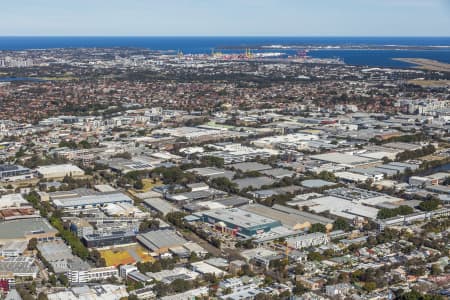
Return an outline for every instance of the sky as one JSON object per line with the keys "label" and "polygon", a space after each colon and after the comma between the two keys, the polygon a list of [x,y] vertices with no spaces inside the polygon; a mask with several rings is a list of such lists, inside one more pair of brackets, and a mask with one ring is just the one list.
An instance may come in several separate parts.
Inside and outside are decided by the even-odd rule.
{"label": "sky", "polygon": [[36,35],[123,36],[450,36],[450,0],[219,0],[54,0],[3,0],[0,6],[0,35],[5,36],[25,35],[32,36]]}

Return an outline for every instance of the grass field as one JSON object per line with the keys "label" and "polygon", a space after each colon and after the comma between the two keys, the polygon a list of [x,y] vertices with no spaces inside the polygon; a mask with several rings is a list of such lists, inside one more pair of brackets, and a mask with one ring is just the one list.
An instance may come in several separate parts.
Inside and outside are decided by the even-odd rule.
{"label": "grass field", "polygon": [[142,179],[143,185],[143,189],[139,190],[129,190],[129,192],[133,195],[136,193],[141,193],[150,191],[153,187],[155,187],[163,185],[163,183],[159,180],[158,180],[154,182],[153,179],[145,178],[147,179]]}
{"label": "grass field", "polygon": [[105,260],[107,266],[117,266],[123,264],[130,264],[135,263],[135,261],[133,257],[128,253],[128,251],[123,250],[119,250],[113,249],[115,250],[104,250],[100,251],[101,255]]}
{"label": "grass field", "polygon": [[155,182],[153,182],[153,179],[142,179],[143,185],[143,189],[139,190],[133,189],[129,189],[128,192],[135,198],[137,193],[142,193],[150,191],[153,187],[155,187],[163,185],[163,183],[159,180],[158,180]]}
{"label": "grass field", "polygon": [[228,129],[235,128],[234,126],[222,124],[218,124],[212,121],[210,122],[208,122],[207,125],[213,127],[220,128],[224,128]]}
{"label": "grass field", "polygon": [[99,251],[101,255],[105,260],[107,266],[117,266],[123,264],[132,264],[138,262],[138,261],[143,262],[151,262],[155,259],[149,255],[145,249],[140,246],[136,245],[136,246],[117,248],[105,250],[101,250]]}
{"label": "grass field", "polygon": [[147,192],[148,191],[155,187],[163,185],[163,183],[159,180],[158,180],[154,182],[153,179],[143,179],[142,181],[144,185],[143,191]]}
{"label": "grass field", "polygon": [[141,262],[153,262],[155,259],[151,256],[150,256],[146,250],[139,246],[137,247],[136,248],[136,252],[139,256],[141,258]]}

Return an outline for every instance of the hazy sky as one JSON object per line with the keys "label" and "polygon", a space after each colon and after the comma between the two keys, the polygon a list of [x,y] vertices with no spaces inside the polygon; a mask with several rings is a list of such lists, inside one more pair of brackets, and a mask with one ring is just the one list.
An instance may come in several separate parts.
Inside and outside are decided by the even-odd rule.
{"label": "hazy sky", "polygon": [[450,36],[450,0],[219,0],[49,0],[3,0],[0,6],[0,35],[248,35],[317,36]]}

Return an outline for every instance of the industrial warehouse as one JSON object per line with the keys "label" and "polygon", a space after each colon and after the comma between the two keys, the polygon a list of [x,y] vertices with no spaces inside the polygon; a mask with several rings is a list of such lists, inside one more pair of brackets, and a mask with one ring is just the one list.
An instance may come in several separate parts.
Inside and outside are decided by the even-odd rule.
{"label": "industrial warehouse", "polygon": [[[239,1],[43,1],[3,1],[0,13],[0,77],[0,299],[11,300],[446,300],[450,295],[450,14],[444,0]],[[299,36],[301,32],[328,32],[327,36]],[[175,29],[183,36],[160,36]],[[199,36],[187,35],[194,28]],[[264,30],[276,36],[263,36]]]}
{"label": "industrial warehouse", "polygon": [[81,191],[63,192],[58,192],[50,194],[50,198],[51,200],[57,208],[66,209],[81,209],[106,206],[106,204],[123,203],[132,203],[132,199],[126,195],[122,193],[112,192],[103,193],[90,191],[88,190]]}
{"label": "industrial warehouse", "polygon": [[242,236],[249,237],[265,232],[267,232],[276,227],[281,226],[281,222],[252,213],[243,210],[238,208],[231,208],[229,209],[223,209],[207,211],[204,211],[198,214],[202,219],[202,220],[222,229],[227,232]]}

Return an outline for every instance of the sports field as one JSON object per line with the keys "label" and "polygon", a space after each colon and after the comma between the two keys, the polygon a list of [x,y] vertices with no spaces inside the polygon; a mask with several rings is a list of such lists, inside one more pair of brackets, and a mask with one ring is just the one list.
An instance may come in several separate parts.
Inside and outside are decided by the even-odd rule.
{"label": "sports field", "polygon": [[137,246],[132,246],[126,247],[116,248],[105,250],[100,250],[100,254],[105,260],[107,266],[116,266],[126,264],[132,264],[138,262],[149,262],[154,261],[154,258],[148,254],[148,252],[140,246],[136,245]]}

